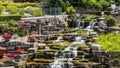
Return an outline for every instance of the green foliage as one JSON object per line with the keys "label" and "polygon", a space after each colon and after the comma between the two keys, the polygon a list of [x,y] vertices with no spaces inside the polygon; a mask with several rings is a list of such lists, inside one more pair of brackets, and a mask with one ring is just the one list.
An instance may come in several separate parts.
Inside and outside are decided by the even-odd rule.
{"label": "green foliage", "polygon": [[16,32],[19,25],[17,22],[13,21],[1,21],[0,24],[0,32],[6,32],[10,31],[11,32]]}
{"label": "green foliage", "polygon": [[87,15],[87,17],[83,20],[87,21],[90,21],[95,19],[95,15]]}
{"label": "green foliage", "polygon": [[24,8],[24,11],[31,14],[31,15],[36,16],[42,16],[43,14],[41,9],[40,8],[36,8],[31,6],[26,6],[28,7]]}
{"label": "green foliage", "polygon": [[32,3],[26,2],[28,3],[17,3],[16,6],[20,8],[23,8],[29,6],[35,7],[39,7],[39,4],[37,3]]}
{"label": "green foliage", "polygon": [[24,29],[20,29],[22,30],[18,30],[17,32],[19,36],[25,36],[26,34],[26,30]]}
{"label": "green foliage", "polygon": [[8,15],[6,16],[0,16],[0,21],[5,21],[16,20],[17,21],[21,19],[23,17],[20,15]]}
{"label": "green foliage", "polygon": [[42,15],[42,10],[38,9],[34,9],[36,10],[30,10],[29,13],[34,16],[42,16],[43,14]]}
{"label": "green foliage", "polygon": [[60,7],[64,10],[62,11],[66,11],[67,8],[71,6],[70,2],[67,0],[68,1],[64,0],[55,0],[57,1],[51,0],[47,0],[47,6],[50,7]]}
{"label": "green foliage", "polygon": [[98,9],[96,10],[100,9],[100,10],[109,6],[109,2],[105,0],[83,0],[79,1],[82,2],[80,3],[84,5],[82,6],[87,6],[90,7]]}
{"label": "green foliage", "polygon": [[28,6],[24,8],[24,11],[27,13],[29,13],[31,9],[32,11],[33,7],[32,6]]}
{"label": "green foliage", "polygon": [[101,4],[98,2],[97,1],[94,5],[94,6],[97,10],[101,10],[103,8]]}
{"label": "green foliage", "polygon": [[96,0],[82,0],[82,4],[87,6],[92,7],[95,2],[96,4]]}
{"label": "green foliage", "polygon": [[0,5],[0,15],[2,13],[5,8],[4,6]]}
{"label": "green foliage", "polygon": [[113,51],[114,52],[115,51],[120,52],[120,41],[119,37],[120,39],[120,34],[117,34],[111,33],[107,35],[100,35],[98,40],[96,42],[97,44],[101,44],[102,45],[102,49],[108,51],[108,52]]}
{"label": "green foliage", "polygon": [[18,10],[17,11],[18,8],[14,5],[9,5],[7,6],[8,12],[9,10],[12,14],[16,14]]}
{"label": "green foliage", "polygon": [[99,2],[103,8],[105,8],[109,6],[109,3],[105,0],[100,0]]}
{"label": "green foliage", "polygon": [[67,7],[66,12],[68,15],[75,14],[76,12],[76,11],[73,6],[69,6],[71,7]]}
{"label": "green foliage", "polygon": [[117,1],[115,2],[120,4],[120,0],[115,0]]}
{"label": "green foliage", "polygon": [[18,11],[20,15],[24,15],[25,11],[24,9],[19,9],[19,11]]}
{"label": "green foliage", "polygon": [[114,26],[116,21],[115,22],[115,18],[113,16],[109,15],[107,15],[106,17],[105,15],[105,20],[107,24],[107,26],[110,26],[108,27],[113,26]]}

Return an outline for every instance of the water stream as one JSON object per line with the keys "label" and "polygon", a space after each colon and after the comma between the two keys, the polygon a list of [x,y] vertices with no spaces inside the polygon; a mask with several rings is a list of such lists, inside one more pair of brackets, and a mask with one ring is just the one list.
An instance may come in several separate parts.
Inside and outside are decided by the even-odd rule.
{"label": "water stream", "polygon": [[84,28],[84,21],[78,21],[77,28],[81,28],[80,29]]}
{"label": "water stream", "polygon": [[[74,42],[70,44],[67,48],[64,49],[62,53],[55,53],[54,56],[54,62],[52,63],[50,63],[50,68],[66,68],[66,67],[63,61],[66,60],[68,63],[68,68],[71,68],[75,65],[71,62],[73,59],[73,58],[77,57],[78,51],[77,52],[78,47],[74,47],[70,46],[74,43],[75,44],[76,43],[80,43],[81,44],[85,43],[85,39],[84,41],[81,37],[76,37]],[[62,37],[58,37],[57,40],[63,40]],[[84,58],[84,54],[82,59],[83,61]],[[67,52],[67,53],[66,54],[66,52]],[[69,53],[68,54],[68,52],[69,52]]]}
{"label": "water stream", "polygon": [[92,20],[90,23],[89,21],[89,26],[87,26],[86,30],[90,31],[94,31],[93,30],[95,24]]}
{"label": "water stream", "polygon": [[58,39],[54,41],[62,41],[64,39],[62,38],[64,37],[60,36],[57,38]]}

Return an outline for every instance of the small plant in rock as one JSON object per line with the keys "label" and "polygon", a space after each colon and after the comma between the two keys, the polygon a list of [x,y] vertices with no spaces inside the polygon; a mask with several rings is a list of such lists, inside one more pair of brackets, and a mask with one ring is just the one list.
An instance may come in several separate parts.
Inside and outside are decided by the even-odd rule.
{"label": "small plant in rock", "polygon": [[115,21],[116,22],[114,17],[110,15],[106,15],[105,18],[105,22],[106,20],[107,26],[109,26],[110,27],[115,25]]}
{"label": "small plant in rock", "polygon": [[66,12],[68,15],[75,14],[76,12],[76,11],[73,6],[69,6],[71,7],[67,7]]}
{"label": "small plant in rock", "polygon": [[87,16],[84,20],[88,22],[89,22],[95,19],[95,15],[87,15]]}

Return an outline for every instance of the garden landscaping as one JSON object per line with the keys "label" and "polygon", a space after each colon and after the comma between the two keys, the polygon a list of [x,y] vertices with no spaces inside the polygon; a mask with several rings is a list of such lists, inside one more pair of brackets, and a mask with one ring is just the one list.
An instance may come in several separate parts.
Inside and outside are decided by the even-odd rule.
{"label": "garden landscaping", "polygon": [[70,0],[44,0],[40,1],[38,0],[39,3],[36,1],[25,2],[26,0],[23,2],[19,0],[15,0],[15,2],[11,1],[11,2],[3,0],[1,1],[0,2],[0,68],[5,68],[9,67],[18,68],[119,68],[120,66],[120,39],[119,41],[120,35],[120,25],[119,21],[120,9],[120,0],[76,0],[78,1]]}

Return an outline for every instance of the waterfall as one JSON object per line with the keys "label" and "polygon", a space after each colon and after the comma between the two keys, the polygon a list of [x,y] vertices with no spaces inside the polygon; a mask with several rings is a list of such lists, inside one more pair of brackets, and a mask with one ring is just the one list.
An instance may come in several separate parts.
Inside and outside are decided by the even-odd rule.
{"label": "waterfall", "polygon": [[[52,63],[50,63],[50,68],[66,68],[66,67],[63,61],[66,60],[68,63],[72,61],[73,59],[74,58],[78,56],[78,50],[77,52],[78,47],[76,46],[74,47],[70,46],[74,43],[75,43],[79,44],[77,43],[84,44],[85,44],[85,40],[84,40],[80,37],[75,37],[75,41],[72,43],[67,47],[62,51],[64,52],[59,53],[55,53],[54,56],[54,62]],[[59,40],[59,41],[64,39],[62,37],[63,36],[58,37],[57,40]],[[71,68],[74,66],[71,62],[68,67]]]}
{"label": "waterfall", "polygon": [[80,20],[77,25],[77,28],[80,28],[81,22]]}
{"label": "waterfall", "polygon": [[77,21],[77,28],[81,28],[80,29],[84,27],[84,21]]}
{"label": "waterfall", "polygon": [[78,53],[77,48],[79,47],[74,47],[72,53],[73,51],[73,57],[77,57],[77,51]]}
{"label": "waterfall", "polygon": [[92,20],[90,23],[89,21],[89,26],[87,26],[86,30],[90,31],[94,31],[93,30],[95,24]]}
{"label": "waterfall", "polygon": [[75,37],[75,41],[70,44],[83,44],[84,45],[85,44],[85,40],[80,37]]}
{"label": "waterfall", "polygon": [[75,40],[75,42],[80,42],[82,38],[80,37],[76,37]]}
{"label": "waterfall", "polygon": [[50,68],[64,68],[64,67],[63,63],[58,60],[60,59],[56,59],[53,63],[50,64]]}
{"label": "waterfall", "polygon": [[70,51],[70,46],[66,48],[65,49],[64,51]]}
{"label": "waterfall", "polygon": [[101,15],[102,16],[104,16],[104,12],[102,10]]}
{"label": "waterfall", "polygon": [[64,37],[60,36],[57,38],[58,39],[54,41],[62,41],[64,39],[62,38]]}

